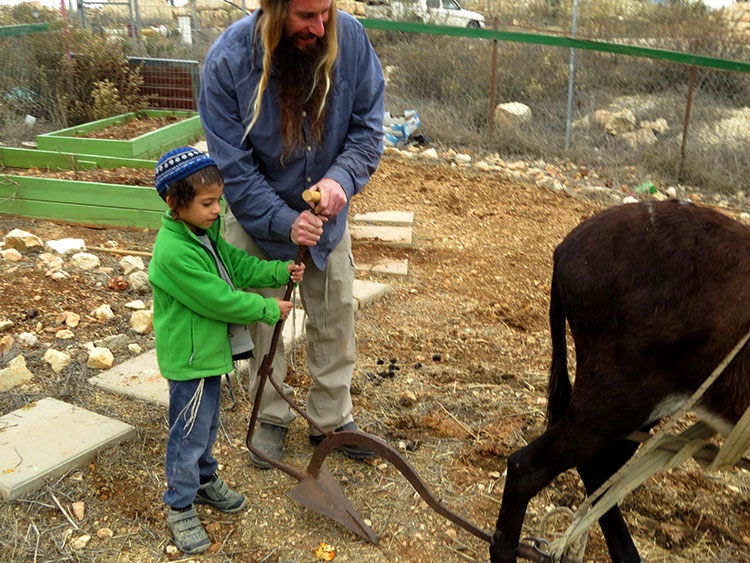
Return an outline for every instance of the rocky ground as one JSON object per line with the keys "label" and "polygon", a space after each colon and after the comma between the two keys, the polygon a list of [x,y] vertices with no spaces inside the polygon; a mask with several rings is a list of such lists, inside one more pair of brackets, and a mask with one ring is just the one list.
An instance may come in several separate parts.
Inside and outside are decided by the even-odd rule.
{"label": "rocky ground", "polygon": [[[748,221],[748,201],[744,194],[718,198],[681,186],[658,186],[658,194],[637,191],[637,186],[612,186],[596,172],[561,163],[508,162],[491,155],[482,160],[450,151],[389,151],[369,186],[353,202],[353,212],[396,210],[415,211],[415,246],[406,250],[375,245],[355,246],[355,260],[368,263],[379,257],[408,258],[409,276],[360,275],[393,285],[394,291],[361,311],[357,319],[358,363],[352,386],[356,419],[362,428],[398,447],[438,498],[486,531],[494,529],[508,455],[543,431],[549,347],[546,318],[552,250],[572,227],[604,206],[632,198],[660,197],[671,189],[679,197],[717,204],[741,220]],[[95,228],[0,216],[0,232],[4,237],[0,297],[3,332],[1,369],[21,355],[30,373],[29,382],[0,393],[0,415],[50,395],[135,425],[137,438],[100,454],[90,465],[71,472],[17,501],[0,503],[0,544],[4,561],[149,561],[184,560],[171,544],[161,500],[167,411],[95,388],[85,381],[102,368],[90,362],[91,348],[108,348],[115,363],[153,347],[153,333],[135,331],[131,322],[139,300],[150,309],[149,288],[139,286],[126,256],[139,257],[146,268],[155,231]],[[249,510],[234,517],[199,508],[213,543],[209,554],[191,558],[196,561],[315,562],[315,549],[322,541],[335,547],[335,562],[485,561],[488,546],[431,511],[392,465],[360,463],[333,453],[326,462],[357,510],[381,537],[378,545],[371,545],[285,496],[297,482],[279,471],[259,471],[248,464],[244,440],[251,404],[244,385],[236,387],[237,405],[225,398],[216,450],[224,479],[249,496]],[[705,477],[693,462],[649,480],[624,501],[622,509],[643,556],[650,561],[750,561],[750,476],[742,470]],[[538,528],[544,516],[559,505],[575,509],[584,497],[578,476],[571,470],[557,479],[530,504],[524,535],[552,535]],[[66,255],[59,266],[42,254],[56,254],[43,246],[11,250],[5,235],[20,228],[46,241],[80,237],[100,263],[87,269]],[[293,424],[286,449],[287,462],[304,468],[312,451],[304,423]],[[309,382],[302,345],[290,363],[290,379],[303,403]],[[606,549],[597,527],[592,529],[586,561],[606,561]],[[49,348],[67,354],[71,362],[57,373],[44,357]],[[397,367],[392,378],[380,376],[391,362]]]}

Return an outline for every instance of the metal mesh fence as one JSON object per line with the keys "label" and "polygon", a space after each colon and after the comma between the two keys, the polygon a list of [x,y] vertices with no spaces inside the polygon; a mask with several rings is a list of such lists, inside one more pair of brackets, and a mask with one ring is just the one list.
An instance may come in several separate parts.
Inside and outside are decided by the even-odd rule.
{"label": "metal mesh fence", "polygon": [[[602,182],[612,185],[648,179],[665,183],[690,183],[725,192],[747,191],[750,174],[750,73],[709,68],[639,56],[563,47],[540,40],[538,44],[522,41],[396,31],[369,26],[367,31],[382,63],[387,78],[386,110],[395,115],[416,109],[423,124],[419,131],[433,142],[516,158],[567,159],[598,172]],[[549,37],[568,36],[740,61],[750,61],[744,18],[728,12],[710,12],[697,6],[666,6],[645,0],[557,0],[466,0],[466,7],[485,14],[485,28],[539,34]],[[105,6],[84,2],[67,15],[71,25],[126,44],[128,56],[141,58],[143,76],[163,72],[192,73],[194,96],[197,73],[211,44],[227,26],[257,6],[257,1],[198,0],[178,7],[167,2],[133,0]],[[22,60],[11,60],[9,53],[25,51],[28,38],[0,38],[5,44],[0,62],[4,93],[17,84],[39,93],[32,69],[23,69]],[[520,119],[498,119],[496,105],[523,105],[530,111]],[[339,1],[339,6],[367,18],[368,3]],[[152,89],[151,105],[158,108],[163,93]]]}

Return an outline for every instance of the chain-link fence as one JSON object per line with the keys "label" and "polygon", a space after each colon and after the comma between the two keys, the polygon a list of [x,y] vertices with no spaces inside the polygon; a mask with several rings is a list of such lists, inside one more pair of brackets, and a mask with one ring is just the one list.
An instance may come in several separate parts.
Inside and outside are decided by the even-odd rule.
{"label": "chain-link fence", "polygon": [[[747,191],[750,163],[750,70],[746,23],[750,16],[736,11],[711,12],[693,4],[628,0],[467,0],[464,5],[485,15],[485,30],[439,30],[425,26],[390,29],[368,19],[368,3],[338,1],[339,6],[362,17],[387,76],[386,109],[394,115],[416,109],[422,122],[420,132],[434,143],[498,153],[505,158],[569,159],[597,173],[607,185],[649,179],[667,184],[679,181],[728,192]],[[179,6],[153,0],[133,0],[105,5],[81,1],[67,14],[70,27],[103,37],[110,46],[119,39],[130,57],[193,62],[200,67],[211,44],[229,24],[257,6],[257,0],[199,0]],[[15,45],[1,51],[0,73],[19,63],[9,61],[6,54],[26,47]],[[32,78],[14,74],[14,84],[39,94]],[[742,64],[714,64],[715,60],[738,61]],[[686,53],[682,58],[669,57],[670,52]],[[579,43],[566,43],[563,39],[575,36]],[[30,40],[0,37],[4,42]]]}

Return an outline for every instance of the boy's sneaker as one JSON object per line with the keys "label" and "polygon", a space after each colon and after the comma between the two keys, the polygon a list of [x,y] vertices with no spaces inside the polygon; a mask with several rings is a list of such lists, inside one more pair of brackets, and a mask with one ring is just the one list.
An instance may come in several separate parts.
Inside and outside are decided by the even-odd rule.
{"label": "boy's sneaker", "polygon": [[229,513],[237,512],[243,509],[246,503],[246,498],[242,495],[230,489],[223,480],[216,475],[214,475],[209,482],[199,486],[194,502],[200,504],[207,504],[222,512]]}
{"label": "boy's sneaker", "polygon": [[191,506],[188,510],[182,511],[176,511],[170,508],[167,518],[167,524],[173,535],[177,549],[186,554],[197,554],[206,551],[210,546],[210,541],[199,519],[195,507]]}

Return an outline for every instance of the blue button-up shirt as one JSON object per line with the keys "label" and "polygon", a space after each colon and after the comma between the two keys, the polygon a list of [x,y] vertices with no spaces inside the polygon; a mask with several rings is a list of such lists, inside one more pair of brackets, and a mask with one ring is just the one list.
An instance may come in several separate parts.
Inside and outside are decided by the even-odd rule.
{"label": "blue button-up shirt", "polygon": [[[277,78],[273,68],[263,98],[259,117],[247,137],[245,131],[252,118],[252,108],[257,84],[262,74],[262,47],[258,40],[253,53],[257,18],[261,12],[256,12],[232,24],[212,46],[205,61],[201,86],[199,109],[209,151],[224,176],[226,199],[234,216],[271,259],[291,260],[297,251],[290,238],[292,224],[300,212],[311,208],[302,198],[302,192],[323,178],[331,178],[342,186],[348,201],[363,188],[378,165],[383,149],[384,78],[380,64],[363,27],[354,17],[338,11],[338,56],[333,75],[333,91],[326,106],[326,123],[321,147],[310,138],[309,120],[304,113],[300,117],[306,142],[281,161],[283,146],[281,133]],[[325,223],[320,242],[309,250],[314,262],[322,271],[328,255],[339,243],[344,233],[349,206]]]}

